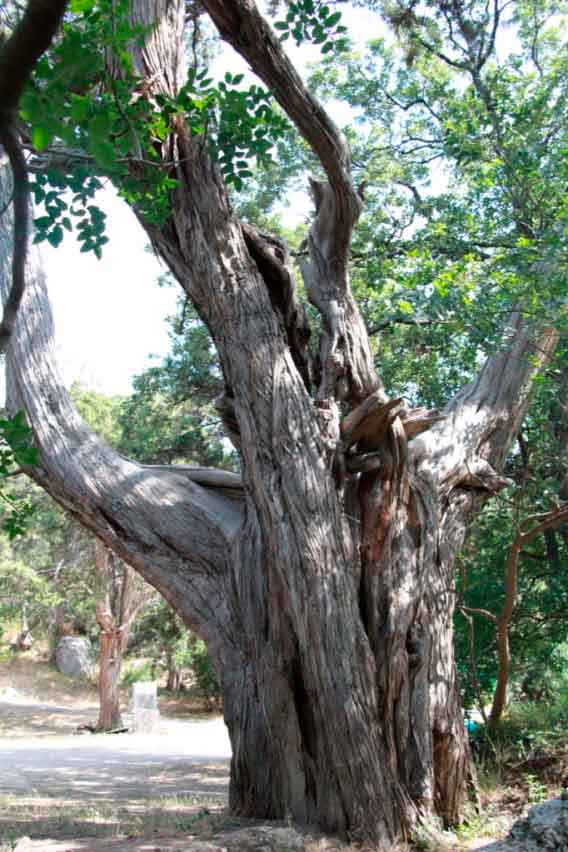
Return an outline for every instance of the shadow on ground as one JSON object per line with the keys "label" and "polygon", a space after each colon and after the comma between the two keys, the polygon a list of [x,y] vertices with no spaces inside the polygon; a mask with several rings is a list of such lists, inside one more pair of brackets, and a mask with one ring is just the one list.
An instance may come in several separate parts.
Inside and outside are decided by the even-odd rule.
{"label": "shadow on ground", "polygon": [[88,724],[96,724],[98,713],[96,708],[89,707],[73,708],[62,707],[49,704],[25,704],[0,701],[0,737],[30,737],[47,736],[56,734],[63,735],[74,733],[80,726]]}
{"label": "shadow on ground", "polygon": [[[4,797],[0,799],[0,842],[10,843],[19,838],[28,837],[32,840],[47,840],[52,841],[73,839],[75,849],[75,841],[93,839],[93,843],[102,839],[124,840],[133,837],[155,838],[166,835],[170,838],[209,834],[220,825],[224,827],[231,822],[222,805],[209,801],[200,801],[201,796],[175,799],[131,800],[125,806],[109,804],[94,800],[90,802],[75,802],[55,797]],[[81,849],[90,847],[81,845]]]}
{"label": "shadow on ground", "polygon": [[189,759],[186,755],[178,757],[140,751],[126,751],[95,745],[85,746],[82,739],[75,748],[51,748],[28,750],[17,748],[10,749],[4,743],[0,749],[0,794],[45,795],[75,799],[111,801],[170,796],[204,796],[225,802],[228,783],[228,763],[196,758]]}

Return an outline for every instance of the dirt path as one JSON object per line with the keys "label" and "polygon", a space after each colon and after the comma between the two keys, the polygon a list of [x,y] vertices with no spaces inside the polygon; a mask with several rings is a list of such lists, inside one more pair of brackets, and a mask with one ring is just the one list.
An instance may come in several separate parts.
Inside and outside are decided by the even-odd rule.
{"label": "dirt path", "polygon": [[221,814],[226,805],[229,775],[230,743],[222,717],[200,716],[178,719],[163,717],[153,733],[103,735],[77,732],[78,726],[97,721],[97,706],[89,702],[74,702],[75,706],[65,706],[37,700],[12,691],[11,700],[0,700],[0,850],[12,849],[14,843],[25,836],[32,838],[28,845],[30,850],[84,850],[114,849],[119,840],[133,834],[138,838],[127,848],[143,849],[142,840],[160,839],[160,847],[165,834],[172,839],[192,828],[200,813]]}
{"label": "dirt path", "polygon": [[[16,794],[95,799],[123,800],[169,796],[197,796],[205,794],[225,801],[227,789],[230,745],[225,725],[220,717],[179,721],[163,719],[156,733],[104,735],[83,734],[45,735],[57,725],[66,730],[84,722],[89,714],[83,710],[70,710],[48,704],[0,702],[0,718],[4,735],[0,737],[0,795]],[[15,721],[17,731],[28,730],[28,736],[14,735],[6,736]],[[29,736],[36,731],[44,736]]]}

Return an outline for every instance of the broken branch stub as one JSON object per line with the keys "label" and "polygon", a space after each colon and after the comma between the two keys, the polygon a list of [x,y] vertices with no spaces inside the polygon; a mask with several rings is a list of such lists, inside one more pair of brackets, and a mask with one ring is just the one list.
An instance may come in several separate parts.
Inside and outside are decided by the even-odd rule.
{"label": "broken branch stub", "polygon": [[385,403],[381,392],[376,392],[365,399],[360,405],[344,418],[341,424],[341,433],[345,449],[347,449],[362,439],[370,445],[368,449],[379,446],[383,442],[389,427],[394,420],[402,414],[404,400],[400,398],[393,399]]}
{"label": "broken branch stub", "polygon": [[401,418],[407,441],[410,441],[418,435],[429,429],[436,423],[445,419],[445,416],[439,410],[433,409],[417,408],[403,414]]}

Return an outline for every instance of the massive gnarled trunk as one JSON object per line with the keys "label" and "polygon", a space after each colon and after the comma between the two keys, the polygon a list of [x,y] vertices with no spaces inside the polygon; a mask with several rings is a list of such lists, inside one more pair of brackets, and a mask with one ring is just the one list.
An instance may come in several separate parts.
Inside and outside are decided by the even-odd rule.
{"label": "massive gnarled trunk", "polygon": [[[141,220],[154,245],[205,320],[219,353],[227,392],[218,406],[242,455],[242,477],[203,469],[142,466],[123,458],[101,443],[80,421],[62,387],[53,360],[51,320],[40,268],[30,268],[29,288],[9,354],[11,406],[25,408],[42,452],[42,466],[31,473],[55,498],[162,593],[190,627],[205,639],[221,675],[226,719],[233,748],[230,803],[241,814],[315,822],[327,830],[374,838],[385,849],[410,830],[418,818],[436,813],[448,823],[459,819],[470,775],[467,743],[460,711],[453,652],[454,560],[471,520],[488,496],[505,484],[498,472],[527,406],[530,380],[555,344],[554,332],[541,334],[537,348],[514,316],[502,352],[488,360],[476,381],[439,413],[408,409],[401,400],[388,400],[374,368],[365,329],[348,286],[347,259],[350,236],[362,205],[349,177],[349,153],[339,132],[305,88],[251,0],[203,3],[223,37],[239,50],[267,84],[320,158],[329,182],[313,184],[317,214],[309,236],[310,258],[303,270],[308,294],[322,316],[319,367],[310,360],[304,314],[297,302],[285,246],[234,218],[219,174],[199,140],[191,138],[179,116],[164,149],[164,161],[174,160],[178,186],[172,197],[172,215],[162,228]],[[134,3],[138,21],[157,24],[134,62],[154,90],[174,91],[182,81],[181,40],[185,5],[177,0]],[[8,231],[2,230],[2,263],[8,263]]]}

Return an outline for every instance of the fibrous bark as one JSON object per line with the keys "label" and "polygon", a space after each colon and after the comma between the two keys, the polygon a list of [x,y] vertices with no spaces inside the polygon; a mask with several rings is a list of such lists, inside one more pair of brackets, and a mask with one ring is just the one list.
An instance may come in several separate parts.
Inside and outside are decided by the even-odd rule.
{"label": "fibrous bark", "polygon": [[[241,453],[242,477],[229,478],[199,469],[141,466],[117,455],[93,436],[75,414],[54,370],[51,323],[38,267],[9,353],[11,405],[26,408],[43,461],[31,474],[68,510],[164,594],[189,627],[205,639],[221,676],[225,715],[233,746],[230,803],[241,814],[316,822],[326,830],[373,838],[379,848],[388,848],[423,816],[437,812],[447,823],[459,819],[469,778],[468,747],[460,710],[453,651],[454,561],[473,515],[504,482],[499,469],[528,404],[530,380],[554,347],[555,334],[546,330],[537,341],[515,316],[502,351],[488,360],[479,377],[441,412],[409,409],[402,400],[389,400],[375,371],[366,332],[349,287],[346,253],[362,201],[349,178],[349,148],[319,103],[309,94],[252,0],[202,1],[222,36],[246,58],[306,138],[326,172],[327,182],[313,185],[317,211],[308,241],[310,257],[304,269],[308,291],[322,318],[317,386],[305,345],[305,327],[284,247],[278,241],[241,224],[233,215],[224,184],[201,139],[193,138],[178,115],[163,146],[164,162],[176,164],[171,215],[162,227],[140,218],[150,238],[207,325],[219,355],[226,391],[218,406]],[[174,92],[183,79],[180,43],[185,5],[177,0],[134,3],[137,22],[156,24],[143,47],[134,48],[134,64],[155,91]]]}

